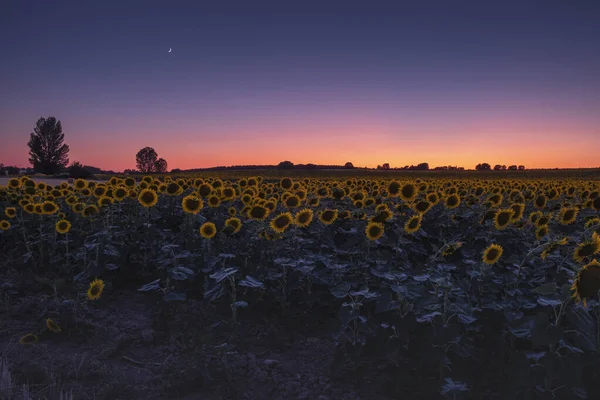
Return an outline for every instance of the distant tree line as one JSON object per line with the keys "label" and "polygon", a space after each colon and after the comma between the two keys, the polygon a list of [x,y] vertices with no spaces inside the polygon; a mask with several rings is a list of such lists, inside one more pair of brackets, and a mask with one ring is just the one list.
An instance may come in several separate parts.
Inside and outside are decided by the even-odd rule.
{"label": "distant tree line", "polygon": [[[493,168],[494,171],[503,171],[507,170],[514,171],[521,171],[525,170],[525,166],[521,165],[512,165],[508,166],[504,165],[496,164]],[[476,165],[475,169],[479,171],[483,171],[490,170],[492,169],[489,163],[480,163]]]}

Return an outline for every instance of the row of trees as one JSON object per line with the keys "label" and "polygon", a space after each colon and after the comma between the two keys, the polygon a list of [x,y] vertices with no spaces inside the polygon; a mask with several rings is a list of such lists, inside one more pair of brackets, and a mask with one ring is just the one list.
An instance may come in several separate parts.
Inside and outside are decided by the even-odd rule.
{"label": "row of trees", "polygon": [[[525,170],[525,166],[521,165],[511,165],[509,166],[496,164],[493,168],[494,171],[502,171],[506,170],[517,171],[515,170],[521,171]],[[481,163],[476,165],[475,169],[481,171],[490,170],[492,169],[489,163]]]}

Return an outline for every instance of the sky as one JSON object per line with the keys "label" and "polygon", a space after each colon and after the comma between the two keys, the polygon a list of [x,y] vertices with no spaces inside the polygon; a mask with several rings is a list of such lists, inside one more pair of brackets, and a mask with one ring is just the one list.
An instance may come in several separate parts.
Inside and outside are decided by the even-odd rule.
{"label": "sky", "polygon": [[0,164],[29,166],[27,142],[38,118],[53,116],[61,121],[71,161],[117,171],[135,167],[135,153],[149,145],[174,168],[186,169],[226,165],[275,164],[286,159],[294,163],[339,164],[373,167],[387,162],[393,167],[429,162],[430,166],[455,165],[470,169],[480,162],[541,168],[600,167],[600,1],[560,1],[373,1],[214,1],[73,1],[3,0],[0,21]]}

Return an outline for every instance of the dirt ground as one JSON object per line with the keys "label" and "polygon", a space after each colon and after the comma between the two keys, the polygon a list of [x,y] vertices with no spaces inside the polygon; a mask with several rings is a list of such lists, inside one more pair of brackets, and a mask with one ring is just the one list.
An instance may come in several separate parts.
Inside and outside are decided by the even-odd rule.
{"label": "dirt ground", "polygon": [[[0,281],[0,361],[0,399],[23,399],[24,385],[32,399],[199,399],[211,400],[232,399],[253,399],[384,400],[392,397],[379,396],[373,389],[372,376],[367,371],[349,370],[338,354],[327,325],[332,316],[312,312],[286,317],[254,312],[250,309],[234,324],[224,310],[219,310],[203,300],[167,303],[156,295],[107,287],[101,300],[81,305],[49,290],[26,289],[15,279],[4,277]],[[20,345],[18,340],[27,333],[38,333],[38,344]],[[52,333],[45,328],[45,318],[51,318],[62,327],[62,333]]]}

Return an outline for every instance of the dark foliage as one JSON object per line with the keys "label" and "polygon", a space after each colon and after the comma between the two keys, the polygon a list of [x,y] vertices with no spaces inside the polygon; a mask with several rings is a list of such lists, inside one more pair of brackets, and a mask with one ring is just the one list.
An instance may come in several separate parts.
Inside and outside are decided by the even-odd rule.
{"label": "dark foliage", "polygon": [[67,166],[69,160],[68,158],[69,146],[64,143],[64,134],[62,130],[61,122],[54,117],[46,118],[39,118],[33,131],[30,135],[30,139],[28,145],[30,149],[29,153],[30,157],[29,160],[35,171],[45,174],[51,174],[58,173]]}

